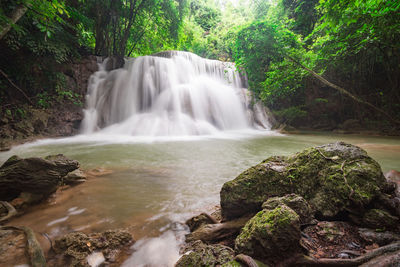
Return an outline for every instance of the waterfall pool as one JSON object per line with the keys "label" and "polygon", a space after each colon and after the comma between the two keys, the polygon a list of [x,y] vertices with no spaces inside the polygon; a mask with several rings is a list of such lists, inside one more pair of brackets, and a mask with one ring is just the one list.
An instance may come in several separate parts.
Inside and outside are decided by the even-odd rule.
{"label": "waterfall pool", "polygon": [[[0,153],[0,164],[13,154],[23,157],[40,156],[62,153],[80,162],[84,171],[99,168],[107,170],[104,175],[91,178],[86,182],[63,192],[56,198],[48,203],[40,204],[24,215],[12,221],[13,225],[25,225],[40,233],[47,233],[52,239],[70,231],[83,231],[92,232],[121,227],[128,228],[139,242],[134,245],[134,254],[125,262],[124,266],[172,266],[179,256],[179,244],[183,242],[186,229],[183,224],[186,219],[200,212],[212,210],[219,202],[219,192],[223,183],[234,178],[247,168],[272,155],[289,155],[308,147],[336,141],[345,141],[364,148],[368,154],[380,163],[384,172],[393,169],[400,170],[400,138],[347,135],[337,135],[322,133],[308,133],[292,135],[282,135],[267,131],[259,132],[233,133],[222,136],[154,139],[126,138],[115,136],[80,136],[62,139],[44,140],[15,147],[10,151]],[[160,251],[158,256],[154,256],[154,250]]]}

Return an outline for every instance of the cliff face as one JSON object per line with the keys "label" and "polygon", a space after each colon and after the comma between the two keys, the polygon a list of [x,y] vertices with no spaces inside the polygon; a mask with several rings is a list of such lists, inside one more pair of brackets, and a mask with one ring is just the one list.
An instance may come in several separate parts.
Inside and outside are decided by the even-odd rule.
{"label": "cliff face", "polygon": [[59,70],[60,75],[62,75],[64,80],[62,88],[59,88],[55,95],[44,94],[40,97],[31,99],[34,105],[24,104],[19,104],[7,105],[1,110],[0,123],[0,150],[8,150],[12,144],[20,143],[43,137],[49,137],[70,136],[78,133],[81,120],[83,119],[82,109],[84,105],[88,82],[90,75],[98,69],[96,56],[88,56],[78,61],[76,61],[63,65]]}

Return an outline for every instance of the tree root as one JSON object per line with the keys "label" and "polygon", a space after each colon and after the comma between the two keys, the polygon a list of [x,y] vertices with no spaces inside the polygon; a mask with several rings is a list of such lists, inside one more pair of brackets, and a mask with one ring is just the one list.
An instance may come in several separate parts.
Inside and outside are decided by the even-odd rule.
{"label": "tree root", "polygon": [[7,211],[8,211],[7,215],[4,216],[0,218],[0,223],[9,219],[13,217],[18,213],[14,207],[9,203],[6,201],[0,201],[0,205],[1,203],[5,208],[6,206]]}
{"label": "tree root", "polygon": [[252,257],[243,254],[239,254],[235,256],[234,259],[235,260],[243,264],[247,267],[258,267],[258,265]]}
{"label": "tree root", "polygon": [[400,242],[396,242],[373,250],[363,255],[353,259],[329,259],[327,258],[317,259],[309,257],[310,256],[303,255],[296,259],[290,266],[323,266],[321,267],[328,266],[358,266],[386,253],[391,252],[400,251]]}
{"label": "tree root", "polygon": [[43,251],[39,243],[36,238],[34,233],[32,229],[28,227],[24,226],[19,227],[13,226],[2,226],[0,229],[5,230],[13,230],[22,231],[25,233],[27,240],[27,249],[30,260],[31,266],[34,267],[46,267],[46,262]]}

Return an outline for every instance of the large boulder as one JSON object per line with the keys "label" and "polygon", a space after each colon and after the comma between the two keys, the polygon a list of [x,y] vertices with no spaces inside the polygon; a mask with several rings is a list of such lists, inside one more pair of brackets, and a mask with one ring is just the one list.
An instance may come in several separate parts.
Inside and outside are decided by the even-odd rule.
{"label": "large boulder", "polygon": [[175,267],[185,267],[190,266],[203,267],[220,266],[225,263],[232,261],[234,257],[234,253],[233,249],[223,245],[217,244],[208,245],[199,240],[192,243],[186,248],[184,252],[186,252],[178,261],[175,265]]}
{"label": "large boulder", "polygon": [[10,200],[19,196],[23,192],[47,196],[56,191],[57,187],[62,183],[62,179],[70,172],[79,168],[79,164],[77,160],[72,160],[60,154],[61,155],[49,156],[44,159],[35,157],[23,159],[17,156],[10,157],[0,168],[0,200]]}
{"label": "large boulder", "polygon": [[225,183],[220,191],[222,213],[223,217],[229,219],[242,216],[247,213],[254,213],[261,210],[261,205],[269,198],[294,193],[303,197],[315,210],[320,217],[329,218],[335,217],[343,211],[362,210],[374,199],[381,195],[381,189],[385,187],[387,183],[378,163],[367,155],[365,151],[359,147],[341,142],[337,142],[307,149],[290,157],[271,157],[245,171],[233,180]]}
{"label": "large boulder", "polygon": [[298,251],[300,236],[301,238],[299,217],[294,211],[285,205],[283,205],[272,210],[264,210],[258,213],[251,219],[247,223],[240,234],[235,241],[235,252],[251,256],[261,260],[282,259],[287,256],[289,256]]}

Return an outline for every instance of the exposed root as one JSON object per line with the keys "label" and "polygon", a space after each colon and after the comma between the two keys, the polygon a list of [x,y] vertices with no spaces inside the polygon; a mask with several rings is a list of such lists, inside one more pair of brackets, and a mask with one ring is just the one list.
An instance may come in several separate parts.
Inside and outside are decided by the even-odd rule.
{"label": "exposed root", "polygon": [[327,160],[330,160],[335,161],[339,159],[339,157],[337,156],[329,157],[323,154],[321,150],[320,149],[316,147],[315,149],[320,153],[322,157],[323,157]]}
{"label": "exposed root", "polygon": [[215,224],[219,223],[214,217],[206,213],[202,213],[199,215],[204,215],[205,216],[212,221],[213,224]]}
{"label": "exposed root", "polygon": [[27,249],[31,264],[32,267],[46,267],[46,262],[42,248],[40,246],[39,242],[38,242],[32,229],[28,227],[24,226],[19,227],[11,226],[2,226],[0,229],[7,230],[13,230],[22,231],[25,233],[27,240]]}
{"label": "exposed root", "polygon": [[295,260],[291,266],[349,266],[358,266],[371,260],[374,258],[382,255],[389,252],[395,252],[400,250],[400,242],[396,242],[373,250],[363,255],[353,259],[329,259],[327,258],[317,259],[304,255],[300,256],[299,258]]}
{"label": "exposed root", "polygon": [[247,267],[258,267],[258,265],[254,260],[252,257],[242,254],[239,254],[235,256],[234,260],[235,260],[243,264]]}
{"label": "exposed root", "polygon": [[6,206],[7,211],[8,211],[7,215],[4,216],[0,218],[0,223],[9,219],[13,217],[18,213],[14,207],[9,203],[6,201],[0,201],[0,205],[1,203],[5,208]]}

